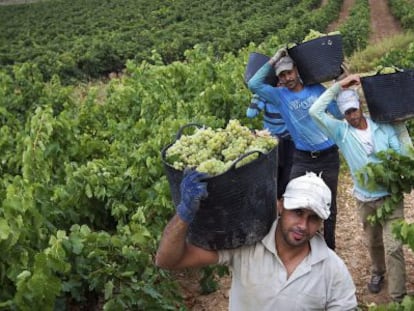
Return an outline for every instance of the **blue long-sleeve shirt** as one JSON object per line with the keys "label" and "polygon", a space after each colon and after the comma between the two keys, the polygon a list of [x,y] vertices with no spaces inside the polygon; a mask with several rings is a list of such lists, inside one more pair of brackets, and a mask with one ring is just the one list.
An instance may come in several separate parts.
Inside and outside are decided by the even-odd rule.
{"label": "blue long-sleeve shirt", "polygon": [[[297,149],[307,151],[325,150],[335,144],[316,124],[309,115],[309,109],[318,97],[325,91],[325,87],[320,84],[310,85],[305,86],[301,91],[297,92],[291,91],[285,87],[274,87],[264,82],[267,75],[273,68],[269,63],[265,63],[248,82],[248,86],[250,90],[278,108]],[[338,117],[343,117],[336,105],[333,101],[328,108],[329,112]]]}
{"label": "blue long-sleeve shirt", "polygon": [[263,128],[268,129],[271,134],[283,138],[290,137],[286,124],[282,117],[280,113],[279,108],[274,105],[267,102],[257,94],[254,94],[251,101],[250,105],[247,109],[246,116],[250,118],[253,118],[259,115],[263,110]]}

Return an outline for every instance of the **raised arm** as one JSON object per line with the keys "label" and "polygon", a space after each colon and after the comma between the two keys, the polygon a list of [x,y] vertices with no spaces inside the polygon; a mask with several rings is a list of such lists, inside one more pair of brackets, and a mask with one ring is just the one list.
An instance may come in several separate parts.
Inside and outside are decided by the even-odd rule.
{"label": "raised arm", "polygon": [[199,207],[201,199],[207,197],[207,183],[201,181],[207,175],[194,171],[186,172],[180,186],[181,196],[181,201],[177,207],[177,212],[169,222],[164,230],[156,256],[155,264],[159,267],[167,269],[178,269],[192,267],[199,267],[217,263],[219,254],[215,251],[211,251],[200,248],[189,243],[186,240],[189,224],[192,222]]}
{"label": "raised arm", "polygon": [[340,91],[342,87],[338,84],[340,83],[336,83],[322,93],[320,96],[313,104],[309,109],[309,113],[311,117],[320,128],[330,136],[332,137],[334,133],[333,133],[337,123],[341,121],[331,116],[327,111],[328,106]]}
{"label": "raised arm", "polygon": [[268,62],[263,65],[254,75],[249,81],[248,84],[249,89],[254,93],[259,95],[261,97],[268,101],[272,101],[271,93],[273,88],[272,86],[265,83],[265,80],[268,74],[274,68]]}
{"label": "raised arm", "polygon": [[334,133],[336,126],[340,121],[328,114],[327,111],[328,106],[336,97],[341,90],[348,88],[353,85],[358,85],[360,82],[358,75],[350,75],[338,82],[337,82],[327,89],[314,103],[309,109],[309,113],[312,118],[317,124],[320,128],[324,130],[328,135],[332,137]]}
{"label": "raised arm", "polygon": [[258,95],[267,101],[277,103],[273,97],[272,91],[274,87],[265,83],[265,79],[270,72],[274,70],[274,64],[284,56],[288,54],[286,48],[282,48],[277,51],[273,57],[258,70],[248,82],[248,87],[253,93]]}

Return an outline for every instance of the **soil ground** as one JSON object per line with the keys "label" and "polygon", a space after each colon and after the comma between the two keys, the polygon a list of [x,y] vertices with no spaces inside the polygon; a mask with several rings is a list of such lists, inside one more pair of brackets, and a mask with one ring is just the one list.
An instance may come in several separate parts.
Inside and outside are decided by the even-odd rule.
{"label": "soil ground", "polygon": [[394,17],[391,13],[388,5],[388,1],[384,0],[369,0],[370,7],[371,11],[371,34],[369,42],[372,44],[379,42],[383,39],[401,33],[402,29],[398,21]]}
{"label": "soil ground", "polygon": [[[369,304],[382,304],[390,301],[386,288],[386,282],[382,291],[377,294],[369,294],[366,285],[370,278],[370,261],[363,241],[362,228],[356,209],[355,202],[351,195],[352,183],[349,173],[341,173],[337,201],[338,205],[337,228],[337,253],[345,261],[357,288],[357,298],[361,308],[366,309]],[[183,290],[187,305],[192,311],[224,311],[228,309],[228,302],[230,283],[230,277],[226,276],[219,279],[220,289],[208,295],[201,295],[198,283],[198,270],[188,270],[177,275]],[[398,34],[402,31],[400,25],[391,14],[386,0],[370,0],[371,18],[371,34],[369,40],[371,44],[379,43],[382,39]],[[414,255],[412,250],[404,248],[407,271],[407,287],[409,294],[414,294]],[[333,31],[346,19],[350,11],[356,0],[344,0],[339,18],[328,27],[328,32]],[[414,191],[405,197],[405,214],[407,222],[414,223],[414,211],[412,207],[414,203]]]}
{"label": "soil ground", "polygon": [[[369,0],[370,9],[371,13],[371,32],[369,40],[369,44],[374,44],[379,42],[383,39],[400,33],[402,29],[398,21],[394,17],[391,13],[388,5],[386,0]],[[330,24],[327,29],[327,32],[335,31],[339,25],[343,23],[348,16],[350,11],[355,3],[355,0],[344,0],[341,10],[340,14],[337,20]]]}

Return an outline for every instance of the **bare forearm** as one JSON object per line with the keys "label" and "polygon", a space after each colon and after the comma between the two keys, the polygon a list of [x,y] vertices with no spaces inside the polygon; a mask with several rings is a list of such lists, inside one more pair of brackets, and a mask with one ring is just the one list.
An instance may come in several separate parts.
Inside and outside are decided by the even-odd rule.
{"label": "bare forearm", "polygon": [[186,247],[186,237],[188,229],[188,224],[181,220],[179,216],[175,215],[169,222],[164,230],[160,243],[156,256],[156,265],[163,268],[172,269],[176,267],[184,256]]}
{"label": "bare forearm", "polygon": [[156,265],[162,268],[169,269],[196,268],[218,263],[218,252],[213,250],[207,250],[186,242],[186,237],[189,225],[185,222],[176,214],[167,225],[163,233],[156,256]]}

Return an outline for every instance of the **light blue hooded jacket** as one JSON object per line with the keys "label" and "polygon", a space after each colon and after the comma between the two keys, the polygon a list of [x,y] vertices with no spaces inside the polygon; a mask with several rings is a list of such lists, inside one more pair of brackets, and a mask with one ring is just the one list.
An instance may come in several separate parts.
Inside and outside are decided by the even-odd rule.
{"label": "light blue hooded jacket", "polygon": [[350,125],[346,120],[338,120],[325,112],[327,106],[337,95],[342,89],[339,83],[335,83],[323,93],[309,110],[311,116],[322,130],[336,143],[344,157],[349,167],[354,183],[354,196],[361,201],[370,201],[378,199],[389,194],[384,188],[379,188],[373,191],[369,190],[358,182],[354,174],[363,167],[372,162],[380,162],[375,153],[386,150],[390,148],[401,154],[401,148],[397,133],[392,125],[383,123],[376,123],[366,116],[370,128],[374,145],[374,150],[371,154],[367,154],[356,132],[356,129]]}

